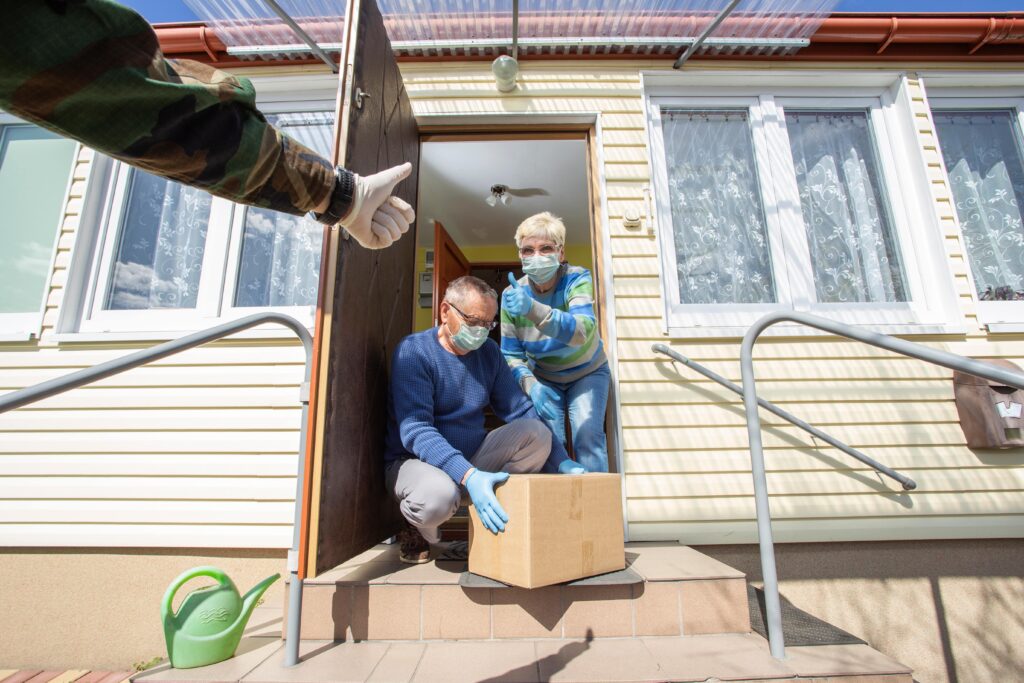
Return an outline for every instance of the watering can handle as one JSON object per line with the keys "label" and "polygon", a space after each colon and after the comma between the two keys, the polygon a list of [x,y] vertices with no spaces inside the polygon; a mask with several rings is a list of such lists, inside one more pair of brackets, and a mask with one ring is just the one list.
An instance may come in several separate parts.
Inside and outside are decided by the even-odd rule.
{"label": "watering can handle", "polygon": [[173,613],[172,607],[173,599],[176,593],[185,583],[194,578],[205,576],[215,579],[218,583],[222,585],[231,583],[226,574],[218,568],[210,566],[200,566],[188,570],[177,577],[168,588],[164,595],[161,605],[161,617],[165,619]]}

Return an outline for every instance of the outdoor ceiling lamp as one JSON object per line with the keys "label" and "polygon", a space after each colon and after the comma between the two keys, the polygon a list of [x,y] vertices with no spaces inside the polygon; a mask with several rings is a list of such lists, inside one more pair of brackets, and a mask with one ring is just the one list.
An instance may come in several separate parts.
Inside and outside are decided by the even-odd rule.
{"label": "outdoor ceiling lamp", "polygon": [[510,196],[508,193],[508,186],[500,184],[491,185],[490,193],[485,200],[489,206],[493,207],[497,205],[499,201],[504,205],[509,205],[510,201]]}
{"label": "outdoor ceiling lamp", "polygon": [[518,62],[513,58],[507,55],[501,55],[492,62],[491,69],[496,79],[497,89],[501,92],[511,92],[517,88],[516,78],[518,71]]}

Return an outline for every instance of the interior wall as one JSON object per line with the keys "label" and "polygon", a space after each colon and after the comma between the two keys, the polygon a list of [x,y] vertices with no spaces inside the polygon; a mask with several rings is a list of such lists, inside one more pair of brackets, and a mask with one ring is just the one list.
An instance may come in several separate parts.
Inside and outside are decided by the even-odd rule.
{"label": "interior wall", "polygon": [[[468,246],[459,246],[471,263],[490,262],[519,262],[519,256],[512,240],[506,245]],[[570,264],[585,267],[592,270],[592,253],[590,244],[574,244],[565,246],[566,259]],[[430,328],[433,323],[431,317],[432,307],[419,307],[418,300],[415,304],[415,312],[414,331],[420,331]],[[416,264],[417,282],[420,273],[425,272],[425,262],[427,247],[417,248]]]}

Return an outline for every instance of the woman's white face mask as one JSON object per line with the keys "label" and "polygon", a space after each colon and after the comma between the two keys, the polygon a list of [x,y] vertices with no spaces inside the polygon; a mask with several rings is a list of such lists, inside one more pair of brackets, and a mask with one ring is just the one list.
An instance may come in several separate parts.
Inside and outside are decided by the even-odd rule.
{"label": "woman's white face mask", "polygon": [[557,271],[560,265],[558,253],[547,255],[539,254],[521,259],[524,272],[533,283],[540,284],[544,284],[550,281]]}

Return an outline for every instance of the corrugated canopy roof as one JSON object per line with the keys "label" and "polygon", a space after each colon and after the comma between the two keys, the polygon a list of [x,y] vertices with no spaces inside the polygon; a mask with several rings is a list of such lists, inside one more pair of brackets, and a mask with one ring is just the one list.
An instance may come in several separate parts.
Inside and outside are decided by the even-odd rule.
{"label": "corrugated canopy roof", "polygon": [[[730,0],[528,0],[519,3],[518,46],[521,54],[675,54],[692,43],[728,4]],[[394,50],[400,55],[495,55],[510,51],[513,37],[513,0],[378,0]],[[701,49],[699,54],[789,54],[801,49],[839,0],[743,0],[712,33]],[[310,50],[263,0],[185,0],[186,4],[211,27],[233,55],[270,58],[309,56]],[[325,50],[338,50],[343,36],[344,0],[277,0],[280,7]]]}

